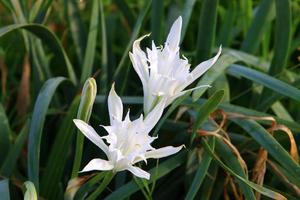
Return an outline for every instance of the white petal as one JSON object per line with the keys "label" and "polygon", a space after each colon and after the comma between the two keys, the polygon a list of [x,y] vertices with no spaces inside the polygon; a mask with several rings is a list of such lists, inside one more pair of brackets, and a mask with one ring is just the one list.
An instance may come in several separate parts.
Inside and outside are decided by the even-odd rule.
{"label": "white petal", "polygon": [[73,121],[79,130],[92,142],[96,145],[107,155],[108,155],[108,146],[104,143],[102,139],[93,128],[83,121],[78,119],[74,119]]}
{"label": "white petal", "polygon": [[211,67],[213,66],[219,57],[221,53],[222,49],[222,48],[220,45],[218,53],[212,58],[203,62],[196,66],[194,70],[191,73],[193,78],[189,81],[188,85],[198,78],[203,74]]}
{"label": "white petal", "polygon": [[149,72],[147,62],[147,58],[145,52],[141,50],[140,45],[140,43],[144,38],[149,36],[149,34],[148,34],[141,37],[134,41],[133,46],[132,52],[133,53],[129,52],[129,56],[136,72],[144,85],[145,83],[145,81],[147,81],[149,76]]}
{"label": "white petal", "polygon": [[154,158],[156,159],[169,156],[178,152],[185,146],[183,145],[182,145],[178,147],[168,146],[161,148],[146,152],[145,155],[146,159],[150,158]]}
{"label": "white petal", "polygon": [[182,18],[180,15],[173,24],[168,35],[166,42],[172,50],[176,51],[179,45],[181,33],[182,23]]}
{"label": "white petal", "polygon": [[95,170],[102,171],[112,170],[114,167],[110,162],[102,159],[94,159],[92,160],[86,165],[82,171],[79,172],[86,172]]}
{"label": "white petal", "polygon": [[145,119],[144,122],[146,129],[146,133],[149,133],[153,128],[159,120],[161,118],[163,111],[165,107],[165,99],[163,98],[162,97],[159,101],[159,102],[148,114]]}
{"label": "white petal", "polygon": [[209,85],[201,85],[190,89],[179,92],[175,95],[169,98],[168,99],[166,103],[166,104],[165,108],[166,107],[169,105],[179,97],[184,95],[188,92],[189,92],[202,88],[207,88],[212,86]]}
{"label": "white petal", "polygon": [[137,167],[133,166],[128,166],[126,169],[136,176],[142,178],[144,178],[148,180],[150,179],[150,174],[147,172]]}
{"label": "white petal", "polygon": [[112,126],[113,125],[115,120],[122,121],[123,111],[123,105],[121,99],[116,93],[114,88],[114,84],[113,84],[110,91],[108,98],[108,106],[110,118],[110,122]]}

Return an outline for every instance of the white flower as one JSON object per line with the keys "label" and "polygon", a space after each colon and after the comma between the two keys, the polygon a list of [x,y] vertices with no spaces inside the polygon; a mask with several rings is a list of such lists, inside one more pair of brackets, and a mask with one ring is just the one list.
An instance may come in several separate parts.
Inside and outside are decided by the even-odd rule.
{"label": "white flower", "polygon": [[178,97],[188,91],[183,91],[184,89],[209,69],[217,60],[221,52],[221,46],[216,56],[199,64],[190,73],[190,65],[186,57],[180,58],[179,47],[182,23],[182,19],[180,16],[172,26],[165,43],[164,48],[155,46],[154,42],[152,40],[152,49],[147,48],[145,52],[141,50],[140,45],[141,40],[150,35],[146,35],[138,39],[134,42],[132,52],[129,53],[130,58],[134,68],[142,82],[144,94],[144,112],[147,113],[156,105],[158,96],[167,100],[165,106],[167,106]]}
{"label": "white flower", "polygon": [[[133,121],[129,119],[129,111],[123,121],[123,105],[121,99],[116,93],[113,85],[109,94],[108,101],[108,106],[110,118],[110,126],[103,126],[109,134],[103,137],[99,136],[94,129],[83,121],[74,118],[74,122],[79,129],[87,138],[101,149],[107,156],[108,160],[105,160],[98,158],[91,160],[84,168],[81,172],[96,170],[104,171],[109,170],[117,171],[128,170],[136,176],[147,179],[150,179],[150,174],[140,168],[133,165],[140,161],[150,158],[162,158],[176,153],[181,150],[182,146],[176,147],[169,146],[157,149],[156,149],[150,145],[156,138],[148,135],[148,134],[161,117],[164,107],[164,102],[162,101],[149,113],[144,120],[142,115],[137,119]],[[107,145],[103,140],[104,138],[109,145]]]}

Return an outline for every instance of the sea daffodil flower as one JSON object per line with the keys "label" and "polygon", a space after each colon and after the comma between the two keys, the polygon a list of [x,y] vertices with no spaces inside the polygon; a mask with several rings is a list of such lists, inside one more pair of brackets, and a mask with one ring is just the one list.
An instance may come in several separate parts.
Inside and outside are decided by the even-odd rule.
{"label": "sea daffodil flower", "polygon": [[123,105],[120,97],[116,93],[112,85],[108,99],[108,106],[110,118],[110,126],[103,126],[108,133],[109,134],[101,138],[92,127],[83,121],[78,119],[74,119],[74,123],[78,128],[87,138],[101,149],[107,156],[108,160],[104,160],[99,158],[95,158],[88,163],[81,172],[86,172],[96,170],[103,171],[112,170],[116,172],[126,170],[130,171],[133,174],[138,177],[149,179],[151,174],[133,165],[143,160],[146,162],[148,158],[162,158],[176,153],[181,150],[182,146],[177,147],[169,146],[157,149],[151,146],[151,143],[158,137],[152,137],[148,134],[156,124],[160,118],[163,112],[165,102],[162,101],[144,118],[142,114],[138,119],[131,121],[129,117],[129,110],[124,120],[123,119]]}
{"label": "sea daffodil flower", "polygon": [[144,112],[147,113],[154,108],[158,101],[158,99],[166,99],[166,106],[173,102],[176,98],[182,95],[189,90],[183,90],[208,70],[217,60],[221,52],[221,46],[218,52],[214,57],[199,64],[190,73],[190,65],[185,57],[181,58],[179,52],[180,48],[179,46],[182,24],[182,19],[180,16],[173,24],[166,40],[164,47],[157,47],[152,40],[152,49],[147,48],[145,53],[140,47],[140,42],[149,35],[146,35],[138,39],[134,42],[132,51],[129,54],[132,64],[142,83],[144,95]]}

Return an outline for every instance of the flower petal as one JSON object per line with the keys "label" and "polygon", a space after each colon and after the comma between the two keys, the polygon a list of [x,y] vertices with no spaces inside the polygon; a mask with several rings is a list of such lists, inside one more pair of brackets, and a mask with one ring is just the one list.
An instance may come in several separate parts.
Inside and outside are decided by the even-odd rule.
{"label": "flower petal", "polygon": [[74,119],[73,121],[79,130],[92,142],[96,145],[107,155],[108,155],[108,146],[104,143],[102,139],[93,128],[83,121],[78,119]]}
{"label": "flower petal", "polygon": [[220,45],[218,53],[212,58],[203,62],[196,66],[194,70],[191,72],[192,76],[192,77],[191,81],[190,79],[187,85],[185,86],[187,86],[197,79],[198,78],[214,65],[217,60],[219,57],[221,53],[222,49],[222,48]]}
{"label": "flower petal", "polygon": [[179,92],[175,95],[169,98],[168,99],[166,103],[166,106],[164,107],[166,107],[172,103],[173,101],[179,97],[184,95],[188,92],[189,92],[202,88],[209,88],[212,86],[208,85],[199,85],[201,86],[196,86],[196,87],[189,89]]}
{"label": "flower petal", "polygon": [[86,172],[96,170],[101,171],[105,171],[112,170],[114,167],[110,162],[102,159],[97,158],[92,160],[86,165],[82,171],[79,172]]}
{"label": "flower petal", "polygon": [[161,148],[146,152],[145,155],[146,159],[151,158],[155,158],[155,159],[169,156],[178,152],[185,146],[183,145],[182,145],[178,147],[168,146]]}
{"label": "flower petal", "polygon": [[133,66],[136,72],[141,80],[143,85],[145,84],[148,79],[149,75],[148,65],[147,62],[147,58],[145,52],[141,50],[140,45],[140,43],[144,38],[149,36],[149,34],[148,34],[141,37],[134,41],[133,46],[132,52],[133,53],[129,52],[129,56]]}
{"label": "flower petal", "polygon": [[166,42],[172,50],[177,51],[178,49],[179,44],[180,40],[182,24],[182,18],[180,15],[173,24],[168,35]]}
{"label": "flower petal", "polygon": [[121,98],[119,97],[115,91],[114,84],[113,84],[110,91],[108,98],[108,106],[110,118],[110,122],[112,126],[113,125],[115,120],[122,121],[123,111],[123,106]]}
{"label": "flower petal", "polygon": [[161,148],[149,151],[144,154],[144,157],[136,157],[132,164],[134,164],[146,159],[152,158],[156,159],[165,157],[169,156],[178,152],[184,147],[186,146],[182,145],[178,147],[168,146]]}
{"label": "flower petal", "polygon": [[137,167],[133,166],[128,166],[126,169],[136,176],[142,178],[144,178],[148,180],[150,179],[150,174],[147,172]]}

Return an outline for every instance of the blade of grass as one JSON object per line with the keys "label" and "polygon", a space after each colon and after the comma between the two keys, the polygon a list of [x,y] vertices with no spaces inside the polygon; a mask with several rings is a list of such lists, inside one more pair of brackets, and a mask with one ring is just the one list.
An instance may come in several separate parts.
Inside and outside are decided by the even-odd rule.
{"label": "blade of grass", "polygon": [[116,69],[113,76],[113,79],[116,80],[116,79],[120,74],[123,69],[126,65],[125,64],[126,59],[128,58],[128,54],[131,48],[134,41],[137,37],[140,31],[142,24],[147,13],[150,7],[151,3],[151,1],[147,1],[149,2],[145,2],[144,6],[136,21],[132,34],[130,40],[128,44]]}
{"label": "blade of grass", "polygon": [[28,143],[28,161],[27,165],[28,173],[29,180],[34,183],[35,186],[38,192],[39,190],[39,170],[40,152],[40,148],[43,128],[48,108],[52,98],[57,88],[65,79],[64,77],[57,77],[59,78],[54,78],[47,80],[41,89],[34,106],[31,123],[30,123]]}
{"label": "blade of grass", "polygon": [[85,52],[82,69],[81,76],[81,83],[85,83],[84,82],[87,78],[91,76],[94,62],[96,49],[97,39],[98,30],[99,20],[99,8],[100,10],[99,2],[98,0],[94,0],[93,3],[92,11],[90,19],[90,24],[88,36],[87,43],[85,50]]}
{"label": "blade of grass", "polygon": [[162,26],[164,12],[164,2],[160,0],[152,0],[151,15],[151,31],[152,37],[155,43],[160,44],[161,44]]}
{"label": "blade of grass", "polygon": [[78,96],[74,98],[74,99],[66,115],[63,120],[55,139],[44,171],[47,172],[43,174],[41,181],[41,194],[48,199],[59,199],[58,194],[61,178],[62,178],[66,163],[68,154],[65,153],[70,146],[73,136],[74,138],[74,133],[75,127],[73,123],[73,119],[76,118],[76,114],[79,105],[80,97]]}
{"label": "blade of grass", "polygon": [[[84,57],[84,53],[86,48],[86,37],[87,39],[85,27],[81,19],[81,18],[78,6],[78,1],[74,0],[65,0],[65,6],[67,9],[67,18],[70,29],[76,52],[78,61],[80,66],[82,65]],[[93,19],[96,20],[98,19]]]}
{"label": "blade of grass", "polygon": [[[197,86],[204,85],[209,85],[213,83],[224,71],[228,66],[238,61],[239,60],[235,55],[227,54],[223,54],[209,71],[205,73],[205,74],[197,84]],[[197,101],[207,89],[208,88],[206,88],[199,90],[195,90],[192,95],[194,101]]]}
{"label": "blade of grass", "polygon": [[19,135],[18,135],[14,144],[10,149],[2,166],[0,172],[3,176],[10,177],[12,174],[15,168],[15,166],[17,162],[17,160],[21,153],[23,147],[27,138],[28,134],[29,123],[26,123],[22,129]]}
{"label": "blade of grass", "polygon": [[11,141],[10,140],[12,136],[12,132],[10,128],[9,122],[4,109],[1,103],[0,104],[0,139],[0,150],[1,148],[0,155],[0,166],[2,165],[5,158],[8,152],[11,145]]}
{"label": "blade of grass", "polygon": [[271,198],[276,199],[286,200],[286,198],[280,194],[271,190],[261,186],[249,181],[246,179],[237,174],[229,167],[221,161],[217,155],[213,152],[211,148],[207,143],[207,142],[203,140],[202,145],[203,143],[204,148],[208,150],[211,154],[217,163],[229,173],[250,187],[264,195]]}
{"label": "blade of grass", "polygon": [[182,11],[182,25],[181,38],[180,42],[182,42],[185,36],[189,22],[190,22],[191,15],[195,4],[196,0],[186,0],[184,6],[184,7]]}
{"label": "blade of grass", "polygon": [[[269,72],[270,75],[275,75],[279,74],[285,69],[287,61],[289,54],[289,50],[291,45],[291,41],[292,37],[291,36],[292,32],[291,25],[292,25],[291,10],[290,1],[288,0],[275,0],[276,9],[276,13],[275,36],[275,42],[274,53]],[[265,97],[269,97],[272,93],[272,91],[268,90],[264,88],[264,89],[261,96],[260,103]],[[263,108],[263,109],[267,109],[268,107],[272,105],[273,102],[269,103],[271,104]]]}
{"label": "blade of grass", "polygon": [[295,185],[300,186],[300,167],[298,163],[296,163],[286,150],[279,144],[273,136],[269,133],[260,125],[256,122],[252,120],[251,120],[232,119],[232,121],[242,128],[258,142],[262,147],[266,149],[271,156],[282,166],[290,173],[290,175],[295,177],[297,181],[298,182],[294,182]]}
{"label": "blade of grass", "polygon": [[214,44],[217,16],[217,10],[218,0],[203,0],[201,7],[200,17],[199,21],[198,32],[197,40],[196,57],[196,63],[198,63],[209,58],[211,55],[211,51]]}
{"label": "blade of grass", "polygon": [[278,93],[288,97],[297,101],[300,101],[300,90],[295,87],[292,86],[268,75],[249,68],[239,65],[234,64],[236,65],[232,65],[227,69],[227,73],[231,75],[240,76],[253,81],[262,85]]}
{"label": "blade of grass", "polygon": [[20,30],[26,30],[34,34],[38,37],[54,51],[58,57],[62,58],[62,60],[64,60],[69,76],[70,79],[74,84],[77,83],[77,79],[70,61],[66,53],[57,37],[46,27],[42,25],[34,24],[13,24],[0,28],[0,38],[7,34]]}
{"label": "blade of grass", "polygon": [[101,78],[102,86],[102,90],[104,94],[106,94],[108,90],[108,85],[110,84],[110,80],[107,78],[109,77],[108,73],[108,54],[107,37],[106,24],[104,12],[103,5],[102,1],[99,2],[100,6],[101,25],[102,48],[101,46],[102,53],[101,56],[102,74]]}
{"label": "blade of grass", "polygon": [[262,36],[264,32],[266,25],[270,17],[271,13],[271,9],[274,1],[272,0],[263,0],[259,5],[252,21],[250,27],[244,40],[242,44],[241,50],[246,52],[253,53],[255,52],[258,47],[260,42],[261,42]]}
{"label": "blade of grass", "polygon": [[[210,154],[205,150],[204,151],[201,157],[203,157],[202,158],[197,170],[192,183],[185,198],[187,200],[193,200],[195,197],[199,189],[202,184],[204,179],[207,174],[208,169],[212,160],[212,158]],[[211,138],[213,137],[209,138],[208,143],[211,147],[214,152],[215,141],[215,138]]]}

